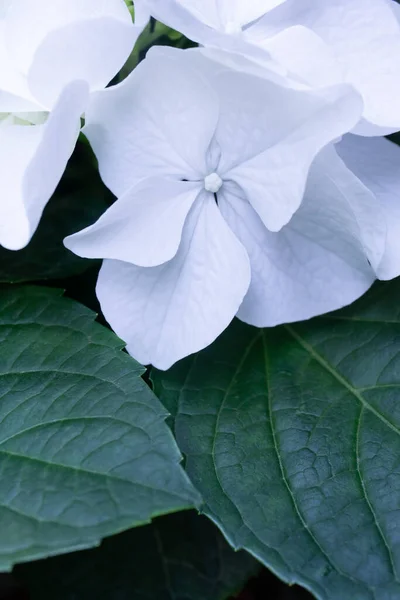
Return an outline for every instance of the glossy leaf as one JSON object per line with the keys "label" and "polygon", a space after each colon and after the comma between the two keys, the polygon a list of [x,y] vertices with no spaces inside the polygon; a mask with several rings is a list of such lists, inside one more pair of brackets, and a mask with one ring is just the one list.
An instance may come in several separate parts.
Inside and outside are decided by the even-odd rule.
{"label": "glossy leaf", "polygon": [[3,287],[0,292],[0,570],[7,570],[13,563],[97,545],[101,538],[150,521],[154,516],[191,507],[200,501],[180,465],[180,455],[170,431],[165,423],[166,412],[142,379],[143,368],[121,350],[123,344],[115,335],[94,321],[95,314],[74,301],[62,298],[59,290],[31,287]]}
{"label": "glossy leaf", "polygon": [[245,548],[288,582],[298,582],[324,600],[395,600],[400,596],[400,285],[398,281],[379,285],[351,308],[311,321],[268,330],[258,330],[237,322],[211,347],[179,364],[167,373],[153,373],[159,397],[174,415],[174,427],[179,445],[186,456],[187,472],[204,497],[207,513],[221,528],[234,547]]}

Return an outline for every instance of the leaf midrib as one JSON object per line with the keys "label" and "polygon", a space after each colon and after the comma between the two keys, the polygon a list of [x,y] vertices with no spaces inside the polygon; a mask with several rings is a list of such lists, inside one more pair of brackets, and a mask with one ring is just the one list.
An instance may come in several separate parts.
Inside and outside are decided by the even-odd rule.
{"label": "leaf midrib", "polygon": [[308,353],[328,372],[357,399],[361,406],[361,410],[358,421],[357,430],[356,458],[357,466],[357,472],[364,498],[372,515],[374,522],[376,528],[388,554],[389,561],[391,566],[395,581],[400,583],[396,570],[392,552],[376,516],[375,511],[369,499],[364,483],[360,469],[358,448],[359,440],[359,431],[363,410],[369,410],[375,416],[396,433],[400,435],[400,430],[373,407],[365,400],[358,389],[354,388],[348,380],[343,377],[315,350],[313,346],[304,340],[289,324],[284,327],[300,346]]}
{"label": "leaf midrib", "polygon": [[[347,579],[357,584],[359,583],[350,575],[344,572],[335,564],[332,561],[305,520],[300,510],[295,496],[291,488],[282,462],[276,437],[275,429],[273,421],[272,397],[269,380],[269,367],[267,342],[264,335],[263,338],[263,344],[265,364],[265,370],[268,404],[269,420],[274,447],[283,482],[291,499],[295,512],[304,529],[308,534],[315,545],[327,561],[333,570],[346,579]],[[372,588],[369,589],[373,592]]]}
{"label": "leaf midrib", "polygon": [[[88,474],[97,477],[125,483],[169,495],[183,500],[183,496],[171,491],[167,491],[144,483],[139,481],[122,478],[111,473],[103,473],[91,470],[86,468],[63,464],[61,463],[52,463],[51,461],[35,457],[30,456],[7,450],[0,449],[0,455],[2,454],[30,462],[33,462],[59,469],[68,470],[84,474]],[[10,508],[9,505],[5,505],[6,508]],[[36,521],[40,519],[35,516]]]}
{"label": "leaf midrib", "polygon": [[345,388],[355,397],[362,406],[371,412],[388,427],[394,431],[398,435],[400,435],[400,429],[393,424],[383,415],[372,406],[362,395],[359,390],[353,387],[350,382],[337,372],[312,346],[301,337],[290,325],[286,325],[285,328],[289,333],[305,351],[309,354]]}

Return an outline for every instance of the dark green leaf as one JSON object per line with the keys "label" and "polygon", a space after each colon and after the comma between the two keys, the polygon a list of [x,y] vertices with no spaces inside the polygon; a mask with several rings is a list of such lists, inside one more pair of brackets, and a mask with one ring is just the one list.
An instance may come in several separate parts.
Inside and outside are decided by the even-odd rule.
{"label": "dark green leaf", "polygon": [[15,575],[30,588],[32,600],[125,600],[223,600],[233,593],[240,590],[250,576],[258,570],[258,564],[246,553],[235,553],[224,540],[216,527],[206,519],[190,511],[156,519],[151,525],[133,530],[105,540],[99,549],[76,553],[20,566],[16,569]]}
{"label": "dark green leaf", "polygon": [[312,591],[319,599],[350,600],[396,600],[400,595],[400,281],[375,287],[364,299],[347,309],[310,322],[261,331],[237,322],[208,350],[179,364],[168,373],[153,372],[157,390],[164,404],[175,414],[175,429],[178,442],[185,455],[188,473],[204,497],[207,513],[218,523],[234,547],[247,549],[288,582],[298,582]]}
{"label": "dark green leaf", "polygon": [[180,456],[172,435],[164,421],[166,412],[142,379],[143,368],[121,350],[122,342],[107,329],[94,322],[94,313],[74,301],[62,298],[58,290],[32,287],[0,289],[0,570],[7,570],[13,563],[95,545],[103,537],[149,521],[154,516],[193,506],[200,501],[179,464]]}

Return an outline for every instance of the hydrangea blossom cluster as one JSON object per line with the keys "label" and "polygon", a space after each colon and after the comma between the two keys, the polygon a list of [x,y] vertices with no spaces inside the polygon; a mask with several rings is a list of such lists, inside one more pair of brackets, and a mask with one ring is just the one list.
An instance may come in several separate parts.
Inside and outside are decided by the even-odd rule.
{"label": "hydrangea blossom cluster", "polygon": [[[104,259],[96,290],[104,314],[113,329],[127,342],[128,351],[140,362],[166,369],[178,360],[209,345],[235,317],[261,328],[310,318],[349,304],[363,294],[377,278],[389,279],[400,275],[400,149],[382,136],[400,130],[400,62],[399,6],[392,0],[137,0],[135,6],[140,21],[133,25],[123,0],[52,0],[52,10],[45,12],[45,0],[37,1],[31,9],[28,0],[11,0],[4,9],[0,36],[5,75],[0,100],[4,102],[3,143],[13,150],[2,151],[3,180],[11,191],[0,210],[0,243],[14,249],[27,243],[75,144],[81,114],[85,113],[85,133],[97,157],[102,178],[118,199],[95,224],[65,239],[65,245],[79,256]],[[201,46],[188,50],[154,47],[136,69],[120,84],[104,89],[128,56],[149,14],[186,35]]]}
{"label": "hydrangea blossom cluster", "polygon": [[93,91],[103,89],[119,71],[128,57],[146,21],[133,24],[130,12],[123,0],[34,0],[0,0],[0,174],[3,190],[0,206],[0,245],[15,250],[24,247],[30,240],[37,226],[44,208],[54,191],[63,173],[80,131],[81,119]]}
{"label": "hydrangea blossom cluster", "polygon": [[377,222],[379,211],[370,192],[355,178],[329,144],[355,126],[361,117],[363,104],[359,94],[347,85],[333,86],[318,94],[281,87],[274,82],[224,68],[196,52],[155,48],[124,83],[96,96],[87,111],[85,132],[98,156],[102,178],[119,199],[94,225],[66,240],[66,246],[81,256],[106,259],[100,273],[97,291],[104,313],[118,334],[128,342],[128,350],[141,362],[168,368],[174,361],[211,343],[236,315],[249,323],[262,327],[309,317],[352,301],[370,287],[384,251],[384,225]]}

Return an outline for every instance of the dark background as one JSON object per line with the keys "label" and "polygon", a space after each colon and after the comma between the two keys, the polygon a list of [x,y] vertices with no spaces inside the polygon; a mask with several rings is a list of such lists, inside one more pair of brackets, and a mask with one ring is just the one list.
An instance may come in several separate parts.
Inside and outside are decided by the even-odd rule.
{"label": "dark background", "polygon": [[[313,597],[306,591],[296,586],[290,587],[283,583],[272,574],[265,569],[263,569],[259,577],[252,579],[248,584],[245,589],[235,600],[312,600]],[[4,574],[0,576],[0,600],[30,600],[29,590],[26,589],[11,575]],[[78,600],[93,600],[90,598],[77,599]],[[203,600],[211,600],[207,598]]]}

